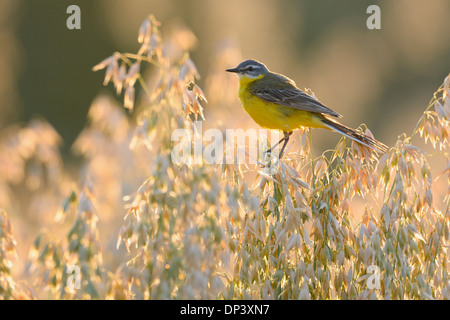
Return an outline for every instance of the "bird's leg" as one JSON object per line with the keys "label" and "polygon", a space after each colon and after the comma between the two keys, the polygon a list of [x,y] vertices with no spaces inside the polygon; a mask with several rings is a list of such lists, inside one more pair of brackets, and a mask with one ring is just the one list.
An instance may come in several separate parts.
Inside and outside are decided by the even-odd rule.
{"label": "bird's leg", "polygon": [[280,144],[286,139],[285,136],[279,141],[279,142],[274,145],[269,149],[266,151],[266,155],[268,153],[271,153],[272,150]]}
{"label": "bird's leg", "polygon": [[294,133],[292,132],[284,132],[284,139],[283,137],[284,143],[282,147],[281,151],[279,155],[279,159],[281,159],[282,155],[287,144],[291,135]]}

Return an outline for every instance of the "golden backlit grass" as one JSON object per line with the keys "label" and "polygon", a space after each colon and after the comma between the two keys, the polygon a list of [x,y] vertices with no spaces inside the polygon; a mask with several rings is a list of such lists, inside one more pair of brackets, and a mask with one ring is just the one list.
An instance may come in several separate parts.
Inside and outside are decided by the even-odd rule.
{"label": "golden backlit grass", "polygon": [[[261,165],[229,164],[175,164],[171,158],[171,133],[177,129],[194,130],[192,119],[204,119],[205,93],[194,83],[199,77],[196,67],[185,50],[189,48],[180,34],[177,38],[164,40],[159,30],[160,24],[152,15],[141,26],[138,38],[141,47],[137,54],[117,52],[94,67],[94,71],[105,70],[105,85],[112,82],[118,95],[123,94],[124,107],[130,111],[131,117],[109,97],[99,97],[92,104],[87,125],[73,146],[74,151],[84,159],[79,181],[73,181],[65,174],[58,151],[59,137],[49,125],[42,121],[1,134],[0,143],[0,160],[0,206],[16,213],[11,189],[12,184],[40,192],[31,193],[40,199],[39,206],[30,205],[29,210],[47,216],[45,228],[35,239],[29,252],[25,272],[29,280],[16,279],[11,270],[17,262],[15,233],[5,209],[0,211],[0,299],[48,298],[53,299],[425,299],[450,299],[448,246],[449,242],[450,167],[449,152],[450,76],[437,90],[413,133],[402,135],[386,154],[378,155],[359,145],[342,139],[335,148],[315,157],[311,152],[312,136],[310,130],[300,130],[294,135],[302,147],[282,158],[274,174],[268,174]],[[68,269],[74,265],[81,269],[81,289],[70,288]],[[212,102],[221,93],[217,85],[207,92]],[[373,280],[373,268],[379,270],[379,286]],[[427,153],[417,147],[422,141],[427,142]],[[59,200],[59,208],[49,205]]]}

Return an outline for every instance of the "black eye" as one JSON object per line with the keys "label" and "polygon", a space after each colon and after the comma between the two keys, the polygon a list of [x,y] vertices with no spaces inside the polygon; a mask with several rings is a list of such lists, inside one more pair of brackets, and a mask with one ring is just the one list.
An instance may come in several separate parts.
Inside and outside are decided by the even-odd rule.
{"label": "black eye", "polygon": [[251,72],[252,71],[255,69],[251,66],[250,67],[249,66],[247,70]]}

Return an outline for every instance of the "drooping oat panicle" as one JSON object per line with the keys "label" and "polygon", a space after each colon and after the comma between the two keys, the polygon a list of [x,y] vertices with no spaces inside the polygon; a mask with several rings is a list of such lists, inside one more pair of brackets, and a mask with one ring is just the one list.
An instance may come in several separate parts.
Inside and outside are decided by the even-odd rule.
{"label": "drooping oat panicle", "polygon": [[0,210],[0,280],[0,299],[3,300],[14,299],[17,295],[15,282],[12,277],[12,272],[13,260],[15,260],[17,256],[15,248],[16,246],[16,241],[13,235],[11,223],[8,216],[4,210]]}

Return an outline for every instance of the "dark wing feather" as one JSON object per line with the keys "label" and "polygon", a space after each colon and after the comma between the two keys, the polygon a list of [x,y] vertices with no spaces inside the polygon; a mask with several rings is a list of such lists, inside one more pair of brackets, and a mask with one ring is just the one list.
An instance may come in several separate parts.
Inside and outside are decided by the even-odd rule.
{"label": "dark wing feather", "polygon": [[[295,109],[307,111],[315,113],[327,114],[336,117],[340,117],[342,116],[327,107],[317,100],[296,87],[293,81],[283,76],[272,74],[271,77],[276,76],[275,81],[263,81],[256,82],[258,85],[251,86],[250,89],[254,95],[265,101],[278,104]],[[281,83],[277,81],[283,82],[283,87],[276,86],[275,83]]]}

